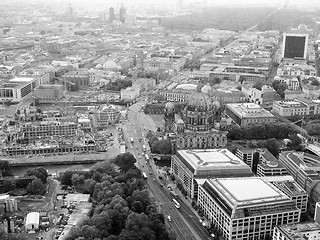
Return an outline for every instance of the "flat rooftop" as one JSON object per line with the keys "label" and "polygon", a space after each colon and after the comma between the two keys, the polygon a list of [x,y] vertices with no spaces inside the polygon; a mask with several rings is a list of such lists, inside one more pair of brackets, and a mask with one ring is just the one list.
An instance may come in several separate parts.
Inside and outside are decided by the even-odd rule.
{"label": "flat rooftop", "polygon": [[292,224],[277,226],[280,230],[281,229],[286,236],[290,237],[290,239],[306,239],[305,236],[306,234],[310,233],[311,236],[308,238],[310,238],[317,235],[314,235],[316,231],[320,231],[320,227],[319,223],[315,222],[307,222],[309,223],[304,223]]}
{"label": "flat rooftop", "polygon": [[26,83],[30,82],[34,80],[34,78],[26,77],[16,77],[8,81],[11,82],[16,82],[20,83],[24,82]]}
{"label": "flat rooftop", "polygon": [[259,178],[249,178],[245,179],[221,179],[218,181],[219,183],[224,189],[226,191],[231,195],[232,195],[235,200],[240,201],[245,201],[261,199],[266,199],[281,196],[281,194],[269,185],[263,180]]}
{"label": "flat rooftop", "polygon": [[247,165],[236,156],[227,149],[195,149],[191,150],[179,150],[176,155],[194,174],[194,175],[211,177],[210,176],[232,175],[232,174],[240,176],[247,175],[247,176],[252,175],[252,173],[249,166]]}
{"label": "flat rooftop", "polygon": [[213,189],[220,199],[224,199],[232,209],[233,208],[245,207],[270,204],[274,204],[285,201],[291,201],[289,197],[272,184],[262,178],[258,177],[243,177],[239,178],[222,178],[210,179],[206,181],[207,188]]}
{"label": "flat rooftop", "polygon": [[268,111],[264,109],[260,106],[258,104],[250,103],[230,103],[225,105],[236,115],[241,118],[257,118],[261,117],[266,118],[266,117],[270,118],[274,118],[274,115],[272,114]]}

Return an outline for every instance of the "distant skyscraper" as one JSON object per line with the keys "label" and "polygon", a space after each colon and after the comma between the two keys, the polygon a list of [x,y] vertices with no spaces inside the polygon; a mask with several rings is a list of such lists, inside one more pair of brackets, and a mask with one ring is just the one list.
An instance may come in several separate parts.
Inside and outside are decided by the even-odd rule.
{"label": "distant skyscraper", "polygon": [[283,36],[282,54],[282,58],[292,58],[290,59],[298,58],[302,58],[306,59],[307,57],[308,38],[308,34],[292,33],[284,33]]}
{"label": "distant skyscraper", "polygon": [[69,2],[68,9],[68,14],[69,16],[73,16],[73,9],[70,4]]}
{"label": "distant skyscraper", "polygon": [[122,3],[120,8],[119,15],[119,19],[123,24],[125,21],[126,9],[124,7]]}
{"label": "distant skyscraper", "polygon": [[109,10],[109,21],[112,22],[114,21],[112,20],[115,20],[114,8],[112,7],[110,7]]}

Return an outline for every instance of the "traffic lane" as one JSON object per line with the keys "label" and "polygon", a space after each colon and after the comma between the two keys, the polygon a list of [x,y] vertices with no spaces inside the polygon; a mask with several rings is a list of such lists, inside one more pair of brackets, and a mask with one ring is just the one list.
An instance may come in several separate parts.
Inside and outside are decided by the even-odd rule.
{"label": "traffic lane", "polygon": [[196,238],[192,237],[193,234],[190,231],[188,227],[184,222],[185,221],[180,221],[181,217],[173,205],[173,203],[164,196],[157,185],[153,180],[149,180],[148,182],[150,189],[152,189],[153,194],[155,195],[160,206],[162,211],[167,219],[168,215],[170,215],[171,219],[171,224],[178,236],[178,239],[184,240],[188,239],[192,240]]}
{"label": "traffic lane", "polygon": [[[179,202],[180,206],[180,212],[184,217],[186,219],[191,221],[188,221],[192,227],[196,230],[196,232],[200,235],[201,239],[211,239],[208,237],[210,237],[209,233],[204,229],[198,218],[189,208],[183,201],[178,198],[177,201]],[[171,197],[173,200],[173,196],[170,193],[168,189],[166,187],[160,190],[169,198]]]}
{"label": "traffic lane", "polygon": [[[166,220],[169,212],[170,211],[166,208],[165,199],[159,195],[159,191],[157,191],[157,190],[153,184],[153,180],[152,180],[149,178],[148,177],[147,181],[149,188],[156,201],[159,205],[159,209],[160,208],[162,213],[164,213],[165,217]],[[179,227],[175,225],[172,225],[172,226],[174,230],[177,235],[177,240],[184,240],[184,236],[183,233]]]}
{"label": "traffic lane", "polygon": [[[173,198],[170,193],[169,195],[165,194],[163,191],[165,187],[160,181],[158,181],[151,165],[150,163],[147,168],[152,172],[153,180],[155,184],[158,188],[160,192],[159,191],[159,195],[163,197],[163,199],[168,199],[166,200],[170,202],[169,207],[170,215],[172,219],[172,221],[176,221],[175,225],[176,224],[179,228],[179,229],[183,229],[183,234],[184,238],[182,239],[196,239],[193,234],[190,230],[186,223],[187,221],[188,223],[186,216],[185,216],[181,213],[179,209],[177,209],[172,201]],[[200,238],[203,239],[203,236]]]}

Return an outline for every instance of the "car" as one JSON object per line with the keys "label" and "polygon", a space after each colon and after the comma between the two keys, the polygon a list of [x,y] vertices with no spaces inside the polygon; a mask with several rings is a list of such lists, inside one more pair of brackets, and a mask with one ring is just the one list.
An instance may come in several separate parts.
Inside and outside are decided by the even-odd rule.
{"label": "car", "polygon": [[170,215],[168,215],[167,218],[170,223],[172,220]]}
{"label": "car", "polygon": [[153,178],[153,182],[154,181],[157,179]]}
{"label": "car", "polygon": [[161,182],[160,187],[163,187],[163,184]]}

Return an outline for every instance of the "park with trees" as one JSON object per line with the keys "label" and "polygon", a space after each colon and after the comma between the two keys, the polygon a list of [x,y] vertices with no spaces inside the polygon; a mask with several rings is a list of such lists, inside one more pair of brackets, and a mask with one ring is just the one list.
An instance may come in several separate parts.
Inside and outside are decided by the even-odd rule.
{"label": "park with trees", "polygon": [[60,179],[62,184],[75,187],[79,192],[88,193],[92,196],[92,200],[94,207],[92,216],[87,219],[81,227],[73,228],[67,239],[72,240],[81,237],[87,240],[165,240],[172,240],[176,239],[175,233],[166,229],[164,215],[158,212],[156,206],[147,189],[145,180],[143,178],[141,172],[135,165],[136,160],[133,155],[129,153],[119,155],[112,160],[98,163],[91,168],[89,172],[75,171],[67,171],[62,174]]}

